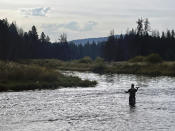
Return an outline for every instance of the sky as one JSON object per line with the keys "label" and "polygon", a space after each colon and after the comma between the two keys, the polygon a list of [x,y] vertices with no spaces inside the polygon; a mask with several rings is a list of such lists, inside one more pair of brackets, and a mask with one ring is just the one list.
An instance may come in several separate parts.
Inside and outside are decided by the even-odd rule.
{"label": "sky", "polygon": [[175,0],[0,0],[0,19],[7,18],[9,22],[16,22],[19,27],[24,29],[25,32],[31,29],[32,25],[36,26],[38,30],[39,35],[42,31],[47,35],[49,35],[52,41],[58,41],[60,34],[64,32],[67,34],[68,40],[72,40],[86,38],[90,38],[108,36],[110,31],[114,29],[116,34],[124,34],[127,30],[132,28],[136,28],[136,22],[138,18],[148,18],[151,24],[152,29],[160,30],[175,29]]}

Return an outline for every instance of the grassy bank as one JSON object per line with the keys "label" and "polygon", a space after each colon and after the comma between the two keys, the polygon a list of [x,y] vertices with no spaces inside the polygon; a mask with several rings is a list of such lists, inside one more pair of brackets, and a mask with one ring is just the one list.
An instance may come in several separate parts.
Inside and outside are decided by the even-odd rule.
{"label": "grassy bank", "polygon": [[136,74],[154,76],[162,76],[160,75],[169,76],[175,76],[175,62],[171,62],[163,61],[162,60],[159,56],[153,55],[146,56],[148,57],[139,56],[124,62],[104,62],[103,59],[99,58],[98,58],[95,60],[91,60],[91,59],[87,57],[79,60],[67,61],[67,62],[54,59],[36,60],[22,60],[18,62],[23,63],[32,63],[36,65],[40,65],[44,66],[48,68],[64,70],[77,71],[89,71],[97,73],[110,73],[129,74]]}
{"label": "grassy bank", "polygon": [[12,62],[8,62],[0,61],[0,91],[7,91],[11,90],[16,91],[26,90],[43,89],[53,89],[63,87],[79,87],[77,86],[84,87],[95,86],[96,84],[96,82],[94,81],[82,80],[79,78],[78,77],[66,76],[60,73],[52,67],[53,68],[49,68],[46,66],[42,66],[42,67],[37,64],[31,63],[24,64]]}
{"label": "grassy bank", "polygon": [[165,62],[157,64],[153,64],[142,62],[138,63],[122,62],[115,62],[113,63],[112,63],[106,66],[105,67],[103,71],[105,73],[111,73],[128,74],[137,74],[141,75],[158,76],[175,76],[175,62]]}

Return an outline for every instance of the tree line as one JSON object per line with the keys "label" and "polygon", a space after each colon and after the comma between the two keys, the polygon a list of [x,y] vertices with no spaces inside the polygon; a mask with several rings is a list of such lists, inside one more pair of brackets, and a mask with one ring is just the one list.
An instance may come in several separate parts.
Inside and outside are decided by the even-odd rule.
{"label": "tree line", "polygon": [[147,56],[147,55],[155,53],[160,55],[164,60],[175,60],[175,31],[173,30],[168,30],[164,32],[164,31],[160,33],[160,32],[156,30],[152,30],[150,24],[149,20],[147,18],[145,19],[140,18],[136,23],[137,23],[137,27],[138,28],[129,30],[125,35],[121,35],[117,39],[112,31],[109,37],[107,42],[105,43],[104,52],[103,50],[105,60],[110,61],[122,61],[127,60],[136,56]]}
{"label": "tree line", "polygon": [[175,60],[175,34],[174,30],[168,30],[165,32],[159,33],[161,32],[151,30],[150,24],[148,19],[142,19],[142,18],[137,21],[137,29],[132,29],[123,35],[121,33],[120,37],[115,37],[114,32],[112,30],[106,42],[96,43],[91,43],[93,44],[88,43],[84,45],[81,44],[77,45],[71,42],[71,43],[67,42],[67,38],[66,34],[62,33],[59,39],[59,42],[50,42],[50,38],[43,32],[39,35],[38,34],[37,29],[34,25],[28,32],[24,32],[23,29],[18,28],[15,22],[10,23],[5,19],[0,20],[0,59],[6,60],[29,59],[42,59],[46,58],[49,59],[51,58],[63,60],[68,60],[79,59],[86,56],[90,56],[93,60],[97,57],[101,57],[108,61],[122,61],[127,60],[133,57],[141,55],[141,56],[145,56],[152,53],[156,53],[160,55],[163,59],[168,60]]}
{"label": "tree line", "polygon": [[48,35],[47,37],[43,31],[40,36],[38,35],[36,27],[34,26],[27,32],[25,32],[21,29],[17,27],[16,23],[13,22],[10,24],[7,19],[3,19],[1,20],[0,21],[0,59],[7,60],[28,59],[34,59],[51,58],[63,60],[70,60],[77,59],[81,58],[85,56],[90,56],[91,58],[95,58],[101,54],[101,45],[99,44],[94,44],[96,43],[90,44],[88,43],[83,46],[84,45],[77,45],[73,43],[68,43],[66,34],[62,33],[59,39],[59,42],[50,42],[50,39]]}

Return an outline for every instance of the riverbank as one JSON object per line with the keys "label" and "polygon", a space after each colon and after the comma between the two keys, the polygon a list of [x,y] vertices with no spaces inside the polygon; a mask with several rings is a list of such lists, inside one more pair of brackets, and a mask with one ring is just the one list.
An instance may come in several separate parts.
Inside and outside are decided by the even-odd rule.
{"label": "riverbank", "polygon": [[40,66],[36,64],[31,63],[25,64],[18,63],[14,62],[8,62],[0,61],[0,92],[5,91],[20,91],[25,90],[44,89],[52,89],[64,87],[92,87],[96,85],[97,83],[96,81],[82,80],[79,78],[78,77],[66,76],[62,74],[57,70],[53,68],[49,68],[45,66]]}
{"label": "riverbank", "polygon": [[137,61],[133,61],[133,60],[122,62],[106,62],[101,59],[95,60],[88,60],[83,62],[82,60],[64,61],[62,61],[54,59],[46,59],[42,60],[40,59],[36,60],[22,60],[18,62],[22,63],[26,63],[24,64],[31,63],[37,65],[43,66],[49,68],[62,70],[77,71],[83,71],[81,72],[87,71],[104,74],[105,73],[109,73],[128,74],[137,74],[141,75],[158,76],[175,76],[175,62],[161,61],[163,62],[155,62]]}

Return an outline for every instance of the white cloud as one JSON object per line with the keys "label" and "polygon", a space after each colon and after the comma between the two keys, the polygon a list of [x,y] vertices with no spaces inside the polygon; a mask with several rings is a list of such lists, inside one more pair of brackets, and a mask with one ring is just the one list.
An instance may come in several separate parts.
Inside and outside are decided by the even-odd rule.
{"label": "white cloud", "polygon": [[82,25],[75,21],[70,21],[72,22],[69,22],[65,24],[43,24],[41,27],[44,29],[51,30],[55,31],[53,30],[63,29],[67,29],[73,31],[82,31],[84,32],[93,30],[93,29],[97,24],[97,23],[93,21],[89,21],[85,23]]}
{"label": "white cloud", "polygon": [[98,23],[94,21],[90,21],[82,23],[81,22],[73,21],[69,21],[71,22],[56,24],[57,23],[53,24],[43,24],[40,26],[40,30],[44,31],[45,33],[49,35],[52,40],[52,41],[56,41],[59,35],[59,33],[65,32],[68,36],[68,40],[78,39],[82,38],[86,38],[89,37],[89,33],[94,36],[95,36],[95,34],[99,36],[101,36],[101,34],[97,32],[94,32],[94,28],[98,25]]}
{"label": "white cloud", "polygon": [[97,24],[97,23],[93,21],[90,21],[86,23],[82,30],[83,31],[88,31],[93,30],[93,29]]}
{"label": "white cloud", "polygon": [[64,28],[75,31],[79,31],[80,29],[80,27],[78,23],[74,21],[73,21],[71,22],[70,22],[66,24],[62,24],[58,25],[60,28]]}
{"label": "white cloud", "polygon": [[27,17],[28,16],[46,16],[49,10],[51,10],[49,7],[45,8],[41,8],[43,7],[39,8],[27,9],[22,9],[20,10],[21,14]]}

